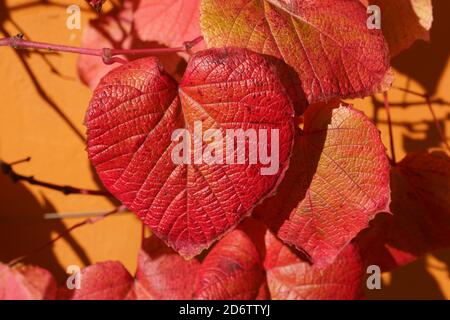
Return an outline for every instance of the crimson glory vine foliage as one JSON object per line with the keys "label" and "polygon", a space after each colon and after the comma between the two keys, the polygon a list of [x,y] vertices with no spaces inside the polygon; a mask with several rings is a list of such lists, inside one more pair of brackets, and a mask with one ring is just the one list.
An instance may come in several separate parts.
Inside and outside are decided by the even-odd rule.
{"label": "crimson glory vine foliage", "polygon": [[[347,100],[383,93],[389,115],[388,93],[395,77],[390,67],[390,60],[419,39],[428,40],[433,18],[431,0],[373,1],[339,0],[124,0],[120,5],[92,20],[84,33],[81,48],[31,41],[18,36],[0,40],[0,45],[20,49],[50,50],[80,54],[78,69],[80,80],[94,90],[85,117],[88,156],[109,194],[69,187],[63,188],[19,175],[11,164],[1,162],[3,172],[14,178],[65,192],[115,197],[124,205],[104,216],[128,209],[133,211],[152,232],[152,236],[142,242],[136,274],[131,275],[120,262],[109,261],[88,266],[81,271],[82,286],[73,290],[57,284],[49,272],[41,268],[18,264],[21,259],[0,266],[0,298],[49,299],[360,299],[368,266],[376,265],[384,272],[408,264],[429,251],[450,246],[450,163],[446,151],[424,150],[397,161],[392,145],[389,159],[376,125],[362,112],[355,109]],[[377,29],[375,20],[380,12],[387,17]],[[104,1],[89,1],[99,13]],[[404,14],[412,5],[414,14]]]}

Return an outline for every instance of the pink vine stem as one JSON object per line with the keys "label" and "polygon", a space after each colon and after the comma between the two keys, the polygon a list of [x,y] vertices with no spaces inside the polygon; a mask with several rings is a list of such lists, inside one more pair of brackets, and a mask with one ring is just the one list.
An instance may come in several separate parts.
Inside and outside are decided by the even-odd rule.
{"label": "pink vine stem", "polygon": [[0,46],[8,46],[17,49],[29,49],[44,50],[52,52],[60,52],[75,53],[84,55],[97,56],[102,58],[105,64],[111,64],[116,62],[121,63],[126,63],[125,60],[116,56],[121,55],[136,56],[161,54],[165,53],[190,52],[192,48],[203,40],[203,36],[200,36],[191,41],[185,42],[183,46],[172,48],[160,48],[138,49],[115,49],[109,48],[95,49],[53,44],[48,43],[31,41],[23,39],[23,35],[19,34],[19,35],[12,37],[0,39]]}
{"label": "pink vine stem", "polygon": [[418,93],[409,89],[408,89],[395,86],[392,88],[402,91],[425,99],[426,103],[431,114],[433,119],[433,121],[437,129],[440,136],[441,140],[448,150],[450,151],[450,146],[446,137],[444,131],[439,123],[435,112],[429,95],[427,94]]}
{"label": "pink vine stem", "polygon": [[82,226],[89,224],[93,224],[111,215],[127,211],[128,209],[124,206],[119,206],[110,211],[106,212],[99,216],[89,218],[82,221],[72,226],[61,233],[56,237],[43,245],[35,249],[31,252],[15,259],[9,262],[8,265],[11,267],[21,262],[27,258],[31,256],[39,253],[43,250],[52,245],[57,241],[64,237],[74,230]]}
{"label": "pink vine stem", "polygon": [[384,103],[385,108],[387,113],[389,132],[390,143],[391,155],[391,161],[392,165],[396,165],[396,158],[394,142],[393,133],[392,122],[391,115],[391,111],[389,103],[388,95],[387,91],[383,93]]}

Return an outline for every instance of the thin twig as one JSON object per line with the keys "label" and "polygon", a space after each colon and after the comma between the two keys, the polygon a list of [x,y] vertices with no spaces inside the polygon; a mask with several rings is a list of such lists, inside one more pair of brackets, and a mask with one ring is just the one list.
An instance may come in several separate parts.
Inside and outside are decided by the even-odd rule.
{"label": "thin twig", "polygon": [[110,64],[116,62],[124,63],[125,60],[114,57],[119,55],[136,56],[149,55],[149,56],[158,54],[184,52],[190,53],[192,48],[203,40],[203,37],[198,37],[191,41],[185,42],[183,46],[172,48],[159,48],[137,49],[117,49],[107,48],[95,49],[54,44],[25,40],[23,39],[23,35],[20,34],[14,37],[4,38],[0,39],[0,46],[9,46],[16,49],[29,49],[44,50],[52,52],[60,52],[75,53],[85,55],[96,56],[101,57],[105,64]]}
{"label": "thin twig", "polygon": [[48,189],[59,191],[66,195],[75,194],[89,195],[98,196],[104,196],[111,197],[112,195],[106,191],[98,190],[83,189],[65,185],[59,185],[52,183],[41,181],[36,179],[32,176],[26,176],[18,173],[14,170],[13,166],[23,162],[27,162],[30,161],[30,157],[22,160],[16,161],[12,163],[6,163],[0,159],[0,172],[8,176],[15,182],[24,181],[30,184],[39,186],[44,187]]}
{"label": "thin twig", "polygon": [[[92,217],[96,217],[104,215],[104,211],[100,211],[102,212],[75,212],[55,213],[45,213],[44,215],[44,219],[47,220],[71,219],[88,218]],[[126,214],[130,213],[131,215],[131,212],[123,212],[120,214]]]}

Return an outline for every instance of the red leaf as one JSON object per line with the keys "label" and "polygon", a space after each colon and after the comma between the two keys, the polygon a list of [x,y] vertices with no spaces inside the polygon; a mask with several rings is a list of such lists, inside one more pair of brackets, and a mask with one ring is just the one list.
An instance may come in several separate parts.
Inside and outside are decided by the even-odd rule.
{"label": "red leaf", "polygon": [[393,215],[384,215],[377,218],[369,230],[363,232],[358,240],[368,264],[377,264],[384,271],[388,271],[395,267],[404,265],[411,262],[430,251],[450,247],[450,160],[448,156],[442,153],[421,152],[408,155],[405,159],[392,168],[391,175],[392,202],[391,207]]}
{"label": "red leaf", "polygon": [[299,73],[304,92],[311,103],[328,100],[334,97],[346,98],[367,96],[389,85],[390,78],[388,49],[381,31],[368,29],[366,8],[357,0],[311,0],[307,1],[297,0],[203,0],[201,6],[201,27],[208,47],[236,46],[248,48],[254,51],[272,55],[282,59]]}
{"label": "red leaf", "polygon": [[268,231],[265,238],[266,244],[266,256],[265,267],[267,271],[267,281],[272,299],[277,300],[304,300],[308,299],[317,300],[324,300],[328,299],[339,300],[359,299],[362,295],[362,283],[364,276],[364,266],[360,258],[357,248],[353,245],[349,245],[343,249],[334,262],[325,268],[320,268],[316,265],[312,265],[306,260],[291,250]]}
{"label": "red leaf", "polygon": [[132,290],[134,285],[134,279],[120,262],[116,261],[108,261],[95,264],[87,267],[81,270],[81,288],[71,290],[66,287],[61,288],[58,297],[59,299],[84,300],[114,300],[133,299],[134,295]]}
{"label": "red leaf", "polygon": [[196,260],[186,261],[155,237],[151,237],[145,240],[138,256],[138,264],[135,279],[121,263],[116,261],[106,261],[89,266],[81,270],[81,288],[71,290],[66,287],[60,288],[58,299],[87,300],[167,300],[192,299],[195,280],[200,263]]}
{"label": "red leaf", "polygon": [[[180,85],[164,72],[155,58],[149,58],[135,61],[114,70],[104,77],[95,91],[86,118],[88,133],[88,154],[102,181],[111,193],[137,214],[152,230],[156,235],[185,257],[191,257],[199,253],[238,224],[244,216],[248,216],[259,201],[273,193],[288,166],[293,140],[293,107],[274,59],[243,49],[227,48],[206,50],[193,56]],[[245,129],[279,129],[279,170],[273,175],[261,175],[261,169],[269,166],[259,163],[250,165],[247,151],[245,164],[175,164],[170,155],[179,141],[171,141],[171,136],[177,128],[187,128],[192,137],[195,121],[201,121],[204,129],[218,129],[223,135],[226,129]],[[201,148],[192,148],[193,153],[204,150],[205,144]]]}
{"label": "red leaf", "polygon": [[264,293],[264,289],[266,285],[262,264],[258,251],[250,238],[242,230],[235,230],[220,241],[217,244],[206,257],[199,272],[195,292],[195,298],[205,300],[252,300],[258,298],[265,298]]}
{"label": "red leaf", "polygon": [[38,267],[26,266],[22,266],[18,268],[12,268],[0,263],[0,300],[50,300],[55,298],[57,289],[56,283],[52,275],[46,270]]}
{"label": "red leaf", "polygon": [[[117,8],[108,13],[90,21],[83,34],[82,46],[89,48],[135,49],[154,48],[161,47],[159,43],[144,41],[137,36],[133,30],[133,1],[126,0],[121,8]],[[106,65],[100,57],[84,55],[80,55],[78,62],[78,73],[81,81],[93,89],[97,86],[101,78],[110,71],[117,67],[117,65]],[[179,79],[179,70],[184,70],[185,60],[178,55],[174,53],[156,55],[169,73],[177,79]],[[122,59],[129,60],[139,58],[139,56],[133,56],[131,57],[123,56]]]}
{"label": "red leaf", "polygon": [[309,255],[313,262],[321,266],[333,262],[346,245],[380,212],[389,210],[389,164],[378,130],[364,114],[348,106],[315,105],[308,108],[304,116],[304,129],[297,138],[290,166],[276,196],[268,200],[255,211],[274,230],[281,239]]}
{"label": "red leaf", "polygon": [[[184,42],[193,40],[201,35],[200,29],[199,12],[200,0],[148,0],[144,1],[140,1],[136,9],[134,16],[134,20],[137,34],[143,40],[152,41],[156,41],[169,47],[177,47],[182,46]],[[194,48],[199,51],[205,47],[201,44]]]}
{"label": "red leaf", "polygon": [[146,239],[139,253],[136,277],[137,281],[137,287],[136,291],[139,299],[166,300],[188,300],[193,298],[194,285],[198,269],[200,265],[199,261],[195,259],[188,261],[185,260],[165,245],[155,237],[151,237]]}

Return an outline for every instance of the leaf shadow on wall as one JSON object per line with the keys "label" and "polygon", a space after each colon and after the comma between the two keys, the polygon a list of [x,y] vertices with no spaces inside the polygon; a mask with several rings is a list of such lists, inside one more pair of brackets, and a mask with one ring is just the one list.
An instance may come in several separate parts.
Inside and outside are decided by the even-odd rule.
{"label": "leaf shadow on wall", "polygon": [[422,256],[422,258],[410,264],[398,269],[392,271],[390,280],[382,283],[382,286],[380,290],[366,290],[366,297],[369,299],[394,300],[444,300],[445,298],[435,278],[428,272],[427,267],[426,258]]}
{"label": "leaf shadow on wall", "polygon": [[[21,256],[33,252],[41,246],[49,242],[56,235],[53,233],[62,233],[67,229],[61,220],[43,220],[43,214],[51,212],[55,212],[55,208],[47,200],[42,206],[38,201],[21,183],[15,183],[7,176],[0,174],[0,261],[6,263]],[[59,282],[63,282],[66,277],[65,266],[61,265],[54,253],[51,246],[46,248],[27,257],[23,263],[36,265],[50,270]],[[89,265],[91,263],[84,250],[70,234],[64,238],[67,243],[84,264]]]}
{"label": "leaf shadow on wall", "polygon": [[[413,121],[398,121],[394,118],[391,124],[395,127],[401,127],[406,130],[407,134],[403,134],[402,140],[402,144],[406,153],[419,152],[427,149],[440,147],[441,143],[441,138],[440,133],[434,121],[429,121],[425,120],[412,122]],[[372,96],[372,102],[374,106],[374,114],[373,118],[375,123],[387,125],[387,121],[379,119],[380,110],[384,110],[384,103],[376,98]],[[406,109],[418,105],[422,105],[426,108],[425,101],[410,102],[406,102],[406,96],[404,101],[400,103],[390,103],[390,107],[397,108],[395,107]],[[450,101],[448,102],[441,99],[435,99],[431,100],[434,109],[436,106],[449,107],[450,105]],[[438,119],[438,123],[440,127],[444,131],[444,135],[446,135],[445,130],[446,126],[445,123],[450,120],[450,113],[447,113],[446,117]],[[426,112],[429,112],[427,108]]]}
{"label": "leaf shadow on wall", "polygon": [[[132,12],[130,6],[116,6],[110,11],[102,15],[95,19],[90,20],[87,28],[84,32],[82,46],[87,47],[105,47],[117,49],[127,50],[131,48],[136,49],[167,48],[167,46],[154,41],[145,41],[139,38],[134,28]],[[101,60],[96,57],[81,55],[78,60],[78,74],[81,81],[92,89],[96,87],[101,78],[107,73],[118,66],[118,64],[105,65]],[[176,80],[180,80],[186,68],[187,64],[186,60],[180,55],[176,53],[153,54],[152,56],[158,59],[166,71]],[[128,61],[149,56],[147,55],[123,55],[119,57]]]}
{"label": "leaf shadow on wall", "polygon": [[[48,57],[52,55],[58,55],[58,53],[34,51],[30,50],[14,50],[18,58],[36,91],[43,101],[49,106],[80,140],[84,141],[84,136],[78,129],[76,125],[72,122],[61,108],[51,97],[47,92],[44,86],[40,82],[35,73],[28,62],[29,57],[33,54],[37,54],[42,58],[49,68],[51,73],[53,73],[63,78],[69,78],[66,76],[62,75],[52,63]],[[6,26],[8,23],[12,25],[15,31],[23,35],[27,38],[26,33],[11,17],[10,12],[23,10],[42,5],[51,6],[56,6],[65,9],[65,5],[54,3],[50,1],[42,0],[35,2],[26,3],[14,6],[7,7],[5,0],[0,0],[0,37],[14,37],[16,34],[9,32]],[[0,50],[8,50],[2,47]]]}
{"label": "leaf shadow on wall", "polygon": [[[442,278],[435,278],[430,271],[435,267],[429,264],[426,257],[422,257],[416,261],[391,272],[389,280],[383,282],[381,290],[370,290],[366,289],[366,296],[370,299],[383,299],[394,300],[398,299],[407,300],[446,300],[447,298],[443,293],[439,281],[442,281]],[[444,268],[439,267],[439,270],[434,270],[446,275],[446,281],[450,280],[450,249],[437,250],[429,254],[445,266]]]}
{"label": "leaf shadow on wall", "polygon": [[[448,39],[448,32],[450,28],[450,21],[447,16],[450,11],[450,1],[433,1],[434,11],[434,21],[430,37],[430,42],[418,41],[410,48],[406,50],[393,59],[392,64],[396,70],[406,75],[408,79],[405,89],[411,89],[412,82],[417,82],[426,92],[430,97],[434,109],[450,107],[450,102],[436,95],[450,56],[450,43]],[[445,299],[440,283],[430,272],[430,267],[425,256],[413,263],[393,271],[390,275],[390,279],[384,283],[381,290],[366,290],[366,294],[369,299]],[[421,151],[441,146],[441,140],[439,132],[433,121],[409,121],[402,119],[394,118],[392,122],[395,130],[399,128],[403,129],[402,143],[404,150],[408,153]],[[403,109],[407,112],[414,112],[413,108],[419,106],[424,107],[424,114],[429,113],[425,98],[408,93],[404,93],[400,102],[390,103],[390,107]],[[378,119],[385,104],[382,100],[373,97],[374,110],[373,119],[376,124],[388,125],[386,121]],[[447,273],[450,268],[450,249],[432,255],[447,266]],[[445,123],[450,120],[450,111],[438,120],[440,126],[444,131],[446,127]],[[444,135],[448,136],[445,130]]]}
{"label": "leaf shadow on wall", "polygon": [[[433,8],[434,20],[432,28],[430,32],[430,42],[420,41],[415,42],[410,48],[404,51],[394,58],[391,63],[394,68],[400,72],[406,75],[409,79],[405,89],[410,89],[410,84],[413,80],[420,84],[426,91],[425,93],[429,95],[433,108],[441,108],[450,106],[450,102],[435,96],[444,71],[448,63],[450,55],[450,41],[448,41],[448,33],[450,29],[450,21],[448,18],[448,12],[450,12],[450,1],[433,1]],[[400,121],[396,122],[394,118],[393,126],[401,126],[407,130],[407,134],[403,135],[403,145],[407,153],[419,151],[426,149],[440,146],[441,142],[439,133],[435,125],[432,121],[425,121],[413,123]],[[402,103],[390,103],[391,107],[406,109],[414,106],[423,105],[425,109],[426,102],[424,98],[417,97],[417,101],[413,102],[407,101],[407,96],[411,97],[410,94],[405,93]],[[375,107],[373,119],[375,123],[384,123],[379,118],[379,111],[384,108],[383,101],[373,98],[373,102]],[[448,113],[445,118],[439,119],[439,125],[444,131],[446,126],[444,122],[450,120],[450,113]],[[420,136],[423,138],[412,138],[412,136]],[[445,130],[443,135],[447,136]]]}

